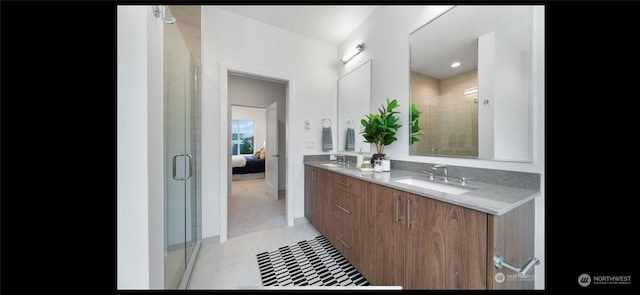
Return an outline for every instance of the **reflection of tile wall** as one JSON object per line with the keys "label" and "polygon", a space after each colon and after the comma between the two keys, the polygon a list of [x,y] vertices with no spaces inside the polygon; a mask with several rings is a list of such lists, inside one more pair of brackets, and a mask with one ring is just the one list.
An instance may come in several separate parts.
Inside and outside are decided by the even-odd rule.
{"label": "reflection of tile wall", "polygon": [[435,139],[430,131],[438,128],[431,125],[434,123],[438,124],[438,121],[433,119],[434,113],[431,106],[438,101],[432,98],[440,96],[440,80],[412,71],[411,74],[411,102],[416,104],[417,109],[422,112],[419,117],[420,125],[423,130],[424,135],[417,136],[419,141],[410,146],[410,154],[430,154],[432,146],[431,144]]}
{"label": "reflection of tile wall", "polygon": [[415,72],[411,72],[411,100],[421,112],[420,119],[420,124],[425,135],[419,136],[420,141],[410,147],[411,154],[433,154],[432,149],[437,148],[439,154],[445,153],[449,155],[468,156],[478,156],[478,123],[477,119],[478,105],[472,101],[476,94],[464,95],[464,90],[473,87],[477,87],[477,71],[473,70],[444,80],[440,80]]}
{"label": "reflection of tile wall", "polygon": [[449,155],[466,156],[478,156],[478,143],[477,139],[478,129],[477,114],[479,105],[472,100],[477,94],[464,95],[464,90],[473,87],[477,87],[477,71],[473,70],[449,78],[441,81],[441,120],[442,128],[439,130],[441,134],[440,151]]}

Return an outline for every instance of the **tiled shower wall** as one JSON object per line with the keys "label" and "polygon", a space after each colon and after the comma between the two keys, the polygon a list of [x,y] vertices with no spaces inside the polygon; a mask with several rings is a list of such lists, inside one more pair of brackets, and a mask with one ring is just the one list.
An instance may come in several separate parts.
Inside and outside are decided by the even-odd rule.
{"label": "tiled shower wall", "polygon": [[419,119],[424,135],[418,136],[419,141],[411,145],[411,153],[420,155],[433,154],[442,154],[458,156],[478,156],[478,105],[474,98],[478,93],[465,95],[463,90],[477,86],[477,70],[472,70],[446,79],[440,80],[415,72],[411,72],[411,100],[421,112]]}

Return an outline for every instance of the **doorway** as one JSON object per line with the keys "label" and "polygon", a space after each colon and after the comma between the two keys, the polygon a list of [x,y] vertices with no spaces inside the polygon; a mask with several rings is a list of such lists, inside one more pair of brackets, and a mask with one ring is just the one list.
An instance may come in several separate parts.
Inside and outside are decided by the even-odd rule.
{"label": "doorway", "polygon": [[[228,103],[230,107],[229,126],[230,137],[229,154],[231,166],[228,189],[226,226],[228,238],[287,224],[286,209],[286,111],[288,81],[252,74],[236,72],[229,70],[227,74]],[[244,150],[243,155],[234,155],[234,146],[237,151]],[[237,131],[233,130],[234,125],[238,126]]]}

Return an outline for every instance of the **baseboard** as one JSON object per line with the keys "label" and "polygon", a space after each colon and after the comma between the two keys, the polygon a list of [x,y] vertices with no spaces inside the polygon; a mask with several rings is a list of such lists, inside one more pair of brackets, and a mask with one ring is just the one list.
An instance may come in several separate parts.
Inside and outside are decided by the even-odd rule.
{"label": "baseboard", "polygon": [[307,218],[305,217],[298,217],[300,218],[295,218],[294,221],[294,226],[296,226],[302,224],[307,223],[309,222]]}
{"label": "baseboard", "polygon": [[220,244],[220,236],[218,235],[214,235],[216,236],[213,236],[205,238],[202,239],[202,244]]}

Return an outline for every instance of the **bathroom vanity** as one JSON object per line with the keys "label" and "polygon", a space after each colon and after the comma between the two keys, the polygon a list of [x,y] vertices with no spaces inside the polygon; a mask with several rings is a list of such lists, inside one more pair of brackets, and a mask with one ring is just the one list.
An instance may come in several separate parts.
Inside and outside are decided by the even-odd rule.
{"label": "bathroom vanity", "polygon": [[[305,216],[366,278],[374,286],[401,286],[405,289],[534,289],[534,199],[540,192],[536,190],[485,183],[469,179],[465,185],[454,179],[445,184],[437,179],[431,180],[424,174],[395,169],[385,173],[363,172],[354,167],[344,167],[332,161],[305,161]],[[519,277],[515,271],[502,266],[502,262],[512,266],[532,269],[526,274]]]}

